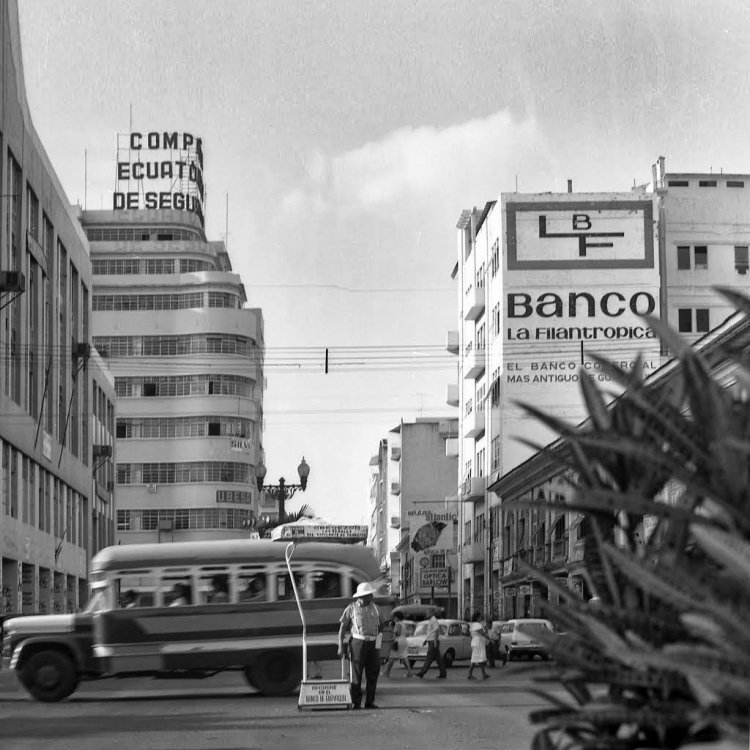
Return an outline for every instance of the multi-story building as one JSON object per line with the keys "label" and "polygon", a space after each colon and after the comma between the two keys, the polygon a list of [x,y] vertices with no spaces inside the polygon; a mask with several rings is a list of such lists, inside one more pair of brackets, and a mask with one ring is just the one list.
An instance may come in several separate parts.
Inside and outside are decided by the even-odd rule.
{"label": "multi-story building", "polygon": [[254,467],[262,462],[263,322],[261,310],[245,308],[245,289],[233,269],[224,243],[206,241],[201,213],[181,208],[160,209],[142,208],[82,211],[81,221],[90,241],[93,272],[92,323],[94,344],[114,375],[117,404],[117,541],[122,543],[247,536],[254,532],[259,505]]}
{"label": "multi-story building", "polygon": [[457,437],[458,421],[454,419],[419,418],[413,423],[400,423],[380,442],[378,454],[369,461],[372,470],[370,535],[369,542],[381,561],[381,567],[388,575],[391,591],[403,603],[428,603],[433,601],[453,614],[457,611],[456,591],[458,515],[455,479],[457,468]]}
{"label": "multi-story building", "polygon": [[[523,549],[536,547],[541,522],[531,524],[523,513],[509,526],[495,493],[486,489],[534,453],[534,447],[554,441],[557,435],[518,404],[527,404],[574,425],[586,417],[580,392],[580,371],[586,372],[615,396],[618,391],[595,357],[604,356],[628,371],[637,365],[645,377],[661,366],[665,354],[642,316],[658,316],[689,337],[701,336],[731,314],[733,308],[711,288],[716,285],[746,288],[748,246],[750,242],[750,176],[721,174],[668,174],[662,157],[653,167],[652,182],[625,193],[573,193],[571,184],[567,193],[504,194],[481,209],[463,211],[458,224],[458,258],[453,274],[458,286],[458,330],[449,332],[448,349],[458,354],[457,383],[452,385],[448,401],[459,406],[459,485],[461,524],[468,529],[460,546],[459,592],[464,607],[501,615],[504,539],[510,533]],[[484,555],[471,546],[481,528],[490,535]],[[519,598],[514,612],[524,614],[524,600]],[[558,533],[558,525],[544,532]],[[544,491],[560,492],[552,485]]]}
{"label": "multi-story building", "polygon": [[[87,241],[34,128],[25,95],[16,1],[0,3],[2,18],[2,94],[0,98],[0,181],[3,195],[0,207],[0,371],[0,607],[1,613],[74,612],[86,599],[87,561],[96,550],[113,541],[112,515],[113,495],[105,464],[112,461],[112,442],[99,422],[104,412],[113,423],[112,391],[89,346],[91,270]],[[105,481],[94,484],[94,474]]]}

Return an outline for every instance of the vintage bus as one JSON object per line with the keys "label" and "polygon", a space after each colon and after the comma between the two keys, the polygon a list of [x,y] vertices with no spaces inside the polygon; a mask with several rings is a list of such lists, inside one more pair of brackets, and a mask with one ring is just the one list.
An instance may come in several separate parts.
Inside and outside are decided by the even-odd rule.
{"label": "vintage bus", "polygon": [[[286,543],[267,540],[225,540],[113,546],[102,550],[91,561],[89,603],[84,612],[78,614],[27,616],[10,619],[3,624],[2,665],[15,670],[26,689],[38,701],[57,702],[72,694],[81,680],[136,676],[169,677],[208,677],[225,670],[242,670],[249,685],[268,696],[286,695],[296,689],[302,676],[302,627],[285,557]],[[358,545],[311,542],[297,545],[289,561],[307,621],[307,657],[310,661],[336,659],[338,619],[360,581],[382,582],[380,568],[371,550]],[[376,599],[385,621],[390,614],[392,598],[385,596]]]}

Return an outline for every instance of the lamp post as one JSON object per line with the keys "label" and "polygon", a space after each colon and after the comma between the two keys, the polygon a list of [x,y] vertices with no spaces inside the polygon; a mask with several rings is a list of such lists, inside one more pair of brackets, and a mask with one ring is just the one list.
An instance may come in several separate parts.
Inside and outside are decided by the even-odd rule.
{"label": "lamp post", "polygon": [[259,492],[264,491],[272,498],[278,502],[278,511],[279,523],[283,523],[286,515],[285,506],[286,499],[291,499],[298,490],[305,491],[310,471],[310,467],[303,457],[297,469],[300,481],[300,484],[287,484],[282,476],[278,481],[277,485],[264,485],[263,482],[267,471],[265,466],[261,463],[257,464],[255,468],[255,473],[257,485]]}

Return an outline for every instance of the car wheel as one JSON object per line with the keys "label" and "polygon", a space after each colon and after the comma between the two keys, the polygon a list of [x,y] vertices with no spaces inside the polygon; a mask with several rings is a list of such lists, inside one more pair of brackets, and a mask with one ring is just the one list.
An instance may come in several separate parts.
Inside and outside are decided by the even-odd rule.
{"label": "car wheel", "polygon": [[451,668],[455,659],[455,655],[452,650],[448,650],[443,656],[443,663],[446,669]]}
{"label": "car wheel", "polygon": [[299,684],[301,680],[301,660],[297,654],[287,651],[272,651],[263,654],[255,664],[250,669],[250,674],[246,676],[247,681],[264,695],[269,696],[282,696],[291,693]]}
{"label": "car wheel", "polygon": [[79,679],[75,665],[69,656],[60,651],[54,650],[34,652],[24,662],[20,670],[20,680],[29,693],[37,700],[43,702],[59,702],[73,693],[77,686]]}

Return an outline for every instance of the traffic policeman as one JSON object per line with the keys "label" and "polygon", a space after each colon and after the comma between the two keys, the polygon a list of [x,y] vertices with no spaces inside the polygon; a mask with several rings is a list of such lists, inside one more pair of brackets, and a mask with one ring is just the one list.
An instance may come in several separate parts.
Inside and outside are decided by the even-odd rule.
{"label": "traffic policeman", "polygon": [[352,668],[351,696],[354,709],[360,709],[362,698],[362,678],[364,673],[366,681],[365,708],[378,708],[374,701],[380,668],[380,639],[379,635],[382,631],[382,622],[379,610],[373,602],[373,596],[378,591],[368,582],[361,582],[354,595],[354,601],[347,606],[340,619],[340,626],[338,638],[338,654],[340,658],[343,654],[345,633],[350,632],[349,652]]}

